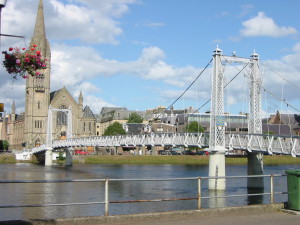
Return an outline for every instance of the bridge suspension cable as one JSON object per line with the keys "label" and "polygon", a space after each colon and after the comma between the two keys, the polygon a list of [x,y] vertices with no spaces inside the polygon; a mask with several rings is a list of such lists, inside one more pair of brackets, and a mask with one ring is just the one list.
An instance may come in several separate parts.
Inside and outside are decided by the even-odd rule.
{"label": "bridge suspension cable", "polygon": [[[239,75],[248,65],[250,63],[248,63],[233,77],[226,85],[225,83],[224,89]],[[208,100],[201,106],[195,111],[194,112],[194,113],[198,111],[211,101],[211,99]]]}
{"label": "bridge suspension cable", "polygon": [[282,75],[268,66],[264,63],[261,64],[263,65],[269,69],[270,71],[274,72],[274,73],[285,81],[286,81],[291,85],[298,89],[299,91],[300,89],[300,87],[299,87],[293,83],[291,82]]}
{"label": "bridge suspension cable", "polygon": [[290,107],[299,112],[300,112],[300,110],[289,103],[284,99],[276,95],[267,89],[262,86],[261,87],[264,91],[268,93],[272,96],[285,104],[289,107]]}
{"label": "bridge suspension cable", "polygon": [[207,65],[205,67],[194,80],[185,90],[174,102],[170,105],[161,113],[157,115],[154,119],[156,119],[167,110],[169,109],[182,97],[191,87],[198,79],[203,73],[207,68],[213,60],[213,58],[211,58],[211,59]]}

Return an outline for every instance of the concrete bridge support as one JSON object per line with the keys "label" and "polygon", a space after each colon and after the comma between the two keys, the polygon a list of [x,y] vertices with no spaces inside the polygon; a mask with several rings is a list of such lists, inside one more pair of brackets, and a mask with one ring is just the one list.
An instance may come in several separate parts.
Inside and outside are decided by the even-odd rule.
{"label": "concrete bridge support", "polygon": [[72,166],[73,160],[72,153],[71,155],[71,150],[70,149],[66,149],[65,152],[66,156],[65,161],[65,165],[68,166]]}
{"label": "concrete bridge support", "polygon": [[52,166],[53,165],[52,158],[52,150],[54,149],[47,149],[45,153],[45,166]]}
{"label": "concrete bridge support", "polygon": [[[225,151],[212,151],[210,152],[209,163],[209,177],[221,177],[225,176]],[[225,190],[226,186],[226,183],[225,178],[219,178],[217,179],[209,179],[208,182],[208,186],[209,190]]]}
{"label": "concrete bridge support", "polygon": [[[263,175],[263,154],[260,152],[248,152],[248,175]],[[258,177],[256,178],[248,178],[247,181],[247,187],[250,188],[263,188],[264,186],[264,181],[263,177]]]}
{"label": "concrete bridge support", "polygon": [[155,146],[151,146],[151,152],[152,150],[151,155],[157,155],[157,147]]}

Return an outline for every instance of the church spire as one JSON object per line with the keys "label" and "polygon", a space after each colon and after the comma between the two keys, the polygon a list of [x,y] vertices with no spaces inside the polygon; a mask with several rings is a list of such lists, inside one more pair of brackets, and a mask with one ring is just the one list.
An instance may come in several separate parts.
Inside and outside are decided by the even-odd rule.
{"label": "church spire", "polygon": [[44,19],[43,0],[39,0],[39,3],[37,15],[35,25],[33,36],[31,41],[31,45],[34,44],[38,45],[37,46],[37,49],[41,51],[43,56],[49,59],[50,57],[50,46],[46,36],[46,32]]}
{"label": "church spire", "polygon": [[39,2],[38,11],[37,15],[36,20],[34,31],[33,39],[39,39],[43,37],[44,38],[46,38],[45,26],[44,21],[44,17],[43,4],[43,0],[40,0]]}

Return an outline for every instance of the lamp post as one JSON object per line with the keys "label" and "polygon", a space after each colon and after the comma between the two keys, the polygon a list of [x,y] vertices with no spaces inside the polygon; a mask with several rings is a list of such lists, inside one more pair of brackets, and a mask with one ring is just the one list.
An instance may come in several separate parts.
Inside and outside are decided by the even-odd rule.
{"label": "lamp post", "polygon": [[[7,0],[0,0],[0,27],[1,25],[1,14],[2,8],[4,8],[6,4]],[[0,31],[1,31],[1,30],[0,29]]]}
{"label": "lamp post", "polygon": [[0,0],[0,38],[1,36],[1,16],[2,8],[4,8],[6,4],[7,0]]}

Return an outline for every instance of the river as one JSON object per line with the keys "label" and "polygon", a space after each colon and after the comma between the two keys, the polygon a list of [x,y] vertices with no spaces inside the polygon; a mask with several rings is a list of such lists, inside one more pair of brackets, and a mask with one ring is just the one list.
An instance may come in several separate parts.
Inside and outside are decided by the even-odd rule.
{"label": "river", "polygon": [[[84,164],[76,164],[71,167],[57,166],[46,167],[41,165],[22,163],[16,164],[0,164],[0,180],[42,180],[101,179],[105,178],[116,179],[130,179],[141,178],[145,179],[158,178],[177,178],[207,176],[208,172],[208,166],[194,165],[120,165]],[[0,205],[48,204],[52,203],[99,202],[104,202],[104,183],[44,183],[36,184],[30,183],[24,184],[0,184]],[[193,197],[197,196],[197,180],[184,180],[182,181],[126,181],[110,182],[109,189],[109,199],[114,201],[123,200],[169,198],[178,198]],[[35,218],[44,219],[63,217],[94,216],[104,215],[104,204],[91,204],[93,205],[23,208],[0,208],[0,220],[34,219]],[[110,215],[117,214],[152,212],[178,210],[197,209],[197,200],[179,201],[157,202],[122,204],[118,203],[109,205]],[[265,195],[258,197],[221,198],[210,200],[204,198],[202,207],[204,208],[236,206],[259,203],[270,203],[270,195]],[[226,182],[226,191],[220,195],[247,194],[247,179],[231,179]],[[300,165],[273,165],[275,166],[264,166],[264,174],[285,174],[283,170],[290,169],[300,169]],[[226,176],[238,176],[247,174],[247,166],[243,165],[226,165]],[[286,191],[287,187],[286,181],[286,177],[277,177],[275,180],[275,192]],[[203,181],[202,192],[203,196],[211,196],[216,193],[207,191],[207,181]],[[280,202],[287,201],[287,195],[276,195],[275,202]],[[265,187],[264,192],[270,192],[270,179],[265,177]]]}

